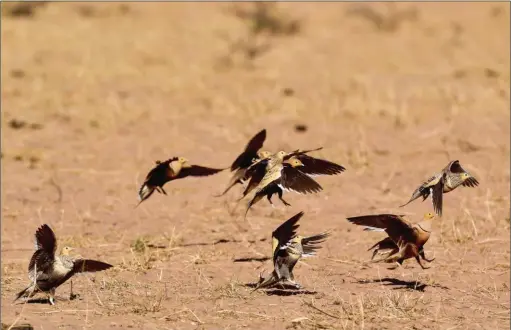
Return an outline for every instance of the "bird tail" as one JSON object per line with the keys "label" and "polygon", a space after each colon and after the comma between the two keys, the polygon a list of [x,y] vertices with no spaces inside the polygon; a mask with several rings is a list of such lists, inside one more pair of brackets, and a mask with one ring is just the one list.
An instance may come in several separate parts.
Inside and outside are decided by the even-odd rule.
{"label": "bird tail", "polygon": [[246,212],[245,210],[244,220],[246,220],[247,215],[250,208],[262,198],[263,197],[257,194],[250,200],[250,201],[247,205]]}
{"label": "bird tail", "polygon": [[407,203],[404,204],[399,206],[399,207],[403,207],[409,204],[421,196],[423,197],[423,201],[424,200],[429,196],[429,190],[427,190],[425,191],[419,188],[420,189],[415,190],[410,199]]}
{"label": "bird tail", "polygon": [[315,235],[306,237],[302,239],[303,257],[307,257],[316,255],[316,250],[320,249],[322,247],[318,244],[322,243],[331,235],[329,231]]}
{"label": "bird tail", "polygon": [[257,290],[261,288],[263,288],[271,286],[278,282],[278,281],[275,277],[274,273],[272,272],[273,273],[269,276],[265,278],[262,276],[262,272],[260,275],[260,279],[258,283],[255,288],[250,292],[252,293]]}
{"label": "bird tail", "polygon": [[155,187],[147,185],[148,184],[143,184],[139,190],[139,196],[140,200],[136,207],[138,207],[138,205],[148,198],[154,193],[155,189]]}
{"label": "bird tail", "polygon": [[19,299],[23,297],[29,297],[31,296],[37,291],[35,286],[32,284],[26,288],[18,293],[13,301],[13,303]]}

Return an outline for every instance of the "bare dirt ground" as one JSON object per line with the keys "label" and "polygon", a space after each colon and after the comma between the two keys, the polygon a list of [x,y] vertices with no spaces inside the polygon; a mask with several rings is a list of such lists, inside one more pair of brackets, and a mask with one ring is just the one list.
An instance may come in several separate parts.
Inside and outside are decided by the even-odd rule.
{"label": "bare dirt ground", "polygon": [[[2,323],[31,323],[37,329],[240,329],[509,329],[510,221],[509,3],[352,4],[348,3],[282,3],[257,9],[253,4],[177,3],[53,3],[22,10],[2,2],[2,253]],[[339,176],[317,178],[325,191],[314,195],[286,194],[291,207],[274,209],[262,200],[248,216],[255,229],[242,220],[242,207],[230,215],[241,186],[222,198],[212,197],[223,189],[231,174],[227,171],[208,178],[180,180],[166,186],[168,197],[157,193],[135,210],[139,185],[156,160],[180,155],[200,165],[228,167],[252,135],[266,127],[268,150],[325,147],[315,155],[343,164],[348,170]],[[417,201],[401,209],[417,185],[456,158],[481,181],[479,188],[461,188],[444,196],[444,217],[436,221],[425,253],[437,259],[424,271],[413,260],[405,262],[403,269],[389,270],[387,264],[366,264],[372,253],[365,251],[383,235],[365,232],[345,221],[348,216],[390,212],[408,215],[413,222],[432,209],[430,202]],[[116,267],[105,272],[76,277],[73,283],[79,298],[69,301],[69,283],[57,289],[57,306],[38,303],[11,305],[14,295],[28,284],[26,269],[33,250],[33,233],[43,222],[55,229],[60,245],[73,245],[80,255],[112,263]],[[312,234],[329,229],[334,233],[315,258],[305,260],[295,267],[296,278],[306,289],[298,294],[274,290],[251,293],[246,284],[256,282],[262,269],[270,270],[271,231],[285,220],[303,209],[300,233]],[[308,125],[305,133],[295,130],[297,124]]]}

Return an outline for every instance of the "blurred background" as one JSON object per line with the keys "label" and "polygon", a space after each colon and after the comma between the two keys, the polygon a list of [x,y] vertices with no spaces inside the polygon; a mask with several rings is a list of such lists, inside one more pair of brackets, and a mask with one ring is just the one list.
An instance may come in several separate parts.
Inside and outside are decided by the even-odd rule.
{"label": "blurred background", "polygon": [[[221,238],[233,221],[225,209],[237,197],[238,191],[218,200],[210,196],[223,190],[230,176],[226,172],[206,179],[179,180],[166,189],[170,196],[156,195],[134,212],[138,188],[155,161],[182,155],[198,165],[227,168],[253,135],[265,127],[269,131],[265,147],[271,150],[324,147],[317,155],[344,165],[348,170],[340,176],[318,179],[325,189],[318,197],[289,197],[292,209],[272,211],[266,204],[254,207],[254,219],[271,214],[281,220],[303,209],[321,218],[326,227],[347,228],[343,216],[375,212],[404,212],[418,214],[430,210],[430,202],[410,204],[406,209],[397,209],[420,183],[455,158],[482,182],[477,189],[464,188],[451,194],[444,204],[443,238],[455,242],[497,236],[509,242],[509,140],[510,134],[509,85],[510,15],[508,3],[60,3],[2,3],[2,92],[2,257],[14,262],[22,274],[28,252],[3,252],[20,246],[32,248],[32,234],[37,224],[49,221],[63,237],[82,236],[81,246],[94,246],[98,241],[117,242],[122,234],[127,245],[138,235],[153,235],[174,229],[183,239],[192,234]],[[260,236],[268,234],[278,220],[262,222]]]}

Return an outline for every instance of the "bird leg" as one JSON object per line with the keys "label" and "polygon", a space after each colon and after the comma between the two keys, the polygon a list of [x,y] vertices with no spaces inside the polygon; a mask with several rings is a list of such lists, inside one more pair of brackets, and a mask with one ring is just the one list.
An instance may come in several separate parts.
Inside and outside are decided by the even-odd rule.
{"label": "bird leg", "polygon": [[281,200],[283,204],[287,206],[291,206],[291,204],[290,204],[283,199],[283,191],[281,190],[279,190],[278,195],[279,199]]}
{"label": "bird leg", "polygon": [[428,262],[431,262],[435,260],[435,258],[429,259],[428,260],[425,256],[424,250],[423,250],[419,252],[420,257],[424,260]]}
{"label": "bird leg", "polygon": [[49,302],[51,305],[55,305],[55,288],[51,289],[50,288],[49,295],[49,299],[48,297]]}
{"label": "bird leg", "polygon": [[419,255],[418,255],[416,256],[415,257],[415,258],[419,264],[422,268],[423,269],[425,270],[431,268],[429,267],[425,267],[422,263],[419,257]]}
{"label": "bird leg", "polygon": [[162,188],[164,187],[159,187],[159,188],[164,195],[167,195],[166,191]]}
{"label": "bird leg", "polygon": [[78,296],[78,294],[74,294],[73,291],[73,283],[71,279],[70,284],[70,300],[73,300],[77,298]]}
{"label": "bird leg", "polygon": [[275,208],[275,206],[272,201],[271,199],[272,195],[273,194],[269,194],[266,196],[268,200],[272,207],[273,208]]}

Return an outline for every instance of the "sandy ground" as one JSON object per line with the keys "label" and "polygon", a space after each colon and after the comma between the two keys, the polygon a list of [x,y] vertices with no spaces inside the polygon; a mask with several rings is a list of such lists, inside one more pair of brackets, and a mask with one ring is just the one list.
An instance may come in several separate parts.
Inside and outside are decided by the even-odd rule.
{"label": "sandy ground", "polygon": [[[30,323],[37,329],[238,329],[507,329],[510,325],[510,220],[509,3],[352,4],[348,3],[298,4],[284,3],[257,9],[253,4],[201,3],[104,4],[52,3],[23,10],[2,2],[2,253],[2,323]],[[223,198],[215,198],[231,177],[228,171],[206,178],[190,178],[166,185],[168,196],[156,194],[136,209],[138,187],[156,160],[182,155],[198,165],[228,167],[252,135],[266,127],[268,150],[325,147],[314,155],[335,161],[348,168],[342,175],[316,178],[325,190],[315,195],[286,194],[291,207],[260,202],[248,216],[253,228],[242,219],[242,207],[231,213],[242,187],[237,187]],[[437,259],[424,271],[411,259],[401,269],[389,270],[387,264],[369,264],[369,247],[383,235],[365,232],[345,221],[348,216],[388,212],[405,214],[414,222],[431,209],[431,203],[417,201],[401,209],[417,185],[456,158],[482,183],[476,188],[461,188],[444,197],[444,217],[434,222],[434,232],[426,247],[426,254]],[[73,245],[79,255],[112,263],[116,267],[105,272],[76,277],[73,283],[79,298],[69,301],[69,283],[58,288],[56,306],[41,303],[11,304],[14,295],[28,284],[26,269],[33,250],[33,233],[44,222],[53,227],[61,245]],[[295,277],[306,289],[297,293],[275,290],[251,293],[246,284],[255,282],[263,269],[270,271],[271,231],[285,220],[303,209],[300,232],[308,235],[331,228],[333,234],[316,258],[306,259],[295,267]],[[297,124],[308,126],[305,132],[295,130]]]}

